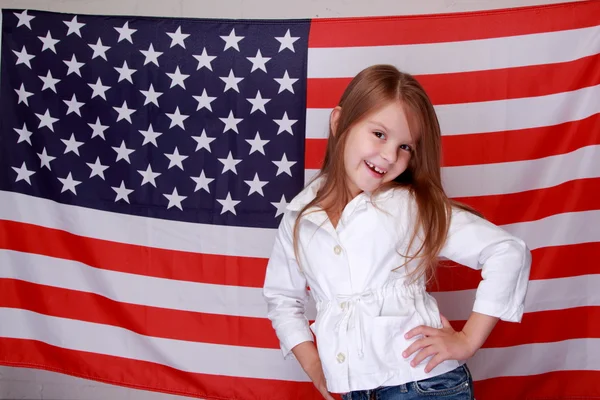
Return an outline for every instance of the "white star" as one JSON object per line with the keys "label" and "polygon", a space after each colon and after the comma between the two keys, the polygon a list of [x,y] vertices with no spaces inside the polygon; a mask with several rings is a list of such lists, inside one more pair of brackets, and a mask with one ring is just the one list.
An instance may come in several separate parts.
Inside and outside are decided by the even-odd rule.
{"label": "white star", "polygon": [[284,172],[290,176],[292,176],[291,167],[297,162],[293,161],[289,161],[288,162],[287,157],[284,153],[281,161],[272,161],[278,168],[276,175],[277,176]]}
{"label": "white star", "polygon": [[20,168],[14,167],[11,168],[16,172],[17,172],[17,176],[15,182],[20,182],[18,181],[25,180],[30,186],[31,184],[30,177],[36,172],[27,170],[26,164],[27,163],[23,162],[21,167]]}
{"label": "white star", "polygon": [[225,122],[225,127],[223,133],[224,133],[231,129],[237,133],[239,133],[237,126],[237,124],[244,120],[242,119],[244,118],[235,118],[232,111],[230,111],[229,117],[225,118],[219,118],[224,124]]}
{"label": "white star", "polygon": [[184,81],[191,75],[181,73],[179,68],[177,65],[175,72],[173,73],[166,73],[171,79],[171,83],[170,88],[175,87],[173,86],[177,85],[185,89],[185,85]]}
{"label": "white star", "polygon": [[68,28],[67,36],[68,36],[73,33],[74,33],[80,37],[81,37],[81,34],[80,29],[86,24],[77,22],[77,16],[75,16],[71,21],[67,22],[68,21],[62,21],[68,26],[69,30]]}
{"label": "white star", "polygon": [[75,73],[81,77],[80,69],[84,64],[85,63],[78,62],[75,55],[74,53],[70,61],[64,60],[63,62],[68,66],[68,70],[66,74],[67,76],[71,74],[71,73]]}
{"label": "white star", "polygon": [[123,40],[128,40],[132,45],[133,43],[132,34],[136,32],[138,30],[134,29],[130,29],[128,23],[129,25],[129,21],[128,21],[120,28],[115,26],[115,31],[116,29],[119,34],[118,42],[119,42]]}
{"label": "white star", "polygon": [[258,110],[262,111],[265,115],[266,113],[265,105],[272,99],[263,99],[261,95],[260,90],[258,90],[255,98],[247,98],[247,99],[252,105],[252,109],[250,113],[251,114]]}
{"label": "white star", "polygon": [[30,25],[31,20],[35,18],[35,16],[31,16],[27,14],[29,10],[25,10],[21,13],[16,13],[15,11],[14,15],[18,18],[17,28],[23,25],[27,27],[31,30],[31,23]]}
{"label": "white star", "polygon": [[105,140],[104,131],[109,127],[107,126],[101,125],[100,120],[98,116],[97,119],[95,123],[94,124],[88,123],[88,124],[93,130],[91,138],[98,136]]}
{"label": "white star", "polygon": [[225,82],[225,86],[224,91],[225,92],[230,89],[232,89],[239,93],[240,93],[238,86],[238,83],[244,79],[245,78],[239,78],[234,76],[233,71],[234,70],[230,70],[230,72],[229,76],[225,77],[220,77],[221,80]]}
{"label": "white star", "polygon": [[209,184],[215,179],[211,178],[207,178],[204,173],[204,171],[201,171],[201,174],[197,177],[191,177],[191,178],[196,184],[196,186],[194,192],[196,192],[201,189],[206,191],[207,193],[211,193],[210,192]]}
{"label": "white star", "polygon": [[126,61],[125,60],[122,67],[115,67],[115,69],[119,72],[119,76],[118,81],[119,82],[126,79],[127,80],[131,83],[133,83],[132,78],[132,74],[136,72],[137,70],[129,68]]}
{"label": "white star", "polygon": [[70,152],[76,153],[79,157],[79,147],[83,145],[85,143],[76,141],[73,132],[71,136],[68,140],[62,139],[61,140],[65,145],[66,147],[64,151],[64,155]]}
{"label": "white star", "polygon": [[197,142],[197,146],[195,150],[196,151],[198,151],[203,148],[211,152],[210,143],[217,139],[216,138],[212,138],[207,136],[205,131],[204,128],[200,136],[192,136],[193,139]]}
{"label": "white star", "polygon": [[76,195],[76,186],[80,184],[81,182],[73,179],[70,171],[67,177],[68,178],[58,178],[59,180],[63,185],[61,192],[62,193],[68,190],[72,192],[72,193]]}
{"label": "white star", "polygon": [[246,140],[251,146],[251,150],[250,148],[249,154],[251,154],[257,151],[265,155],[265,153],[264,146],[270,141],[268,140],[262,140],[259,134],[259,132],[257,132],[255,138],[253,139],[246,139]]}
{"label": "white star", "polygon": [[71,99],[72,100],[63,100],[64,103],[67,104],[68,108],[66,115],[70,114],[70,113],[74,112],[78,115],[81,116],[80,108],[85,104],[82,102],[78,102],[74,93]]}
{"label": "white star", "polygon": [[101,38],[99,38],[96,44],[88,44],[94,51],[92,57],[93,60],[97,57],[101,57],[105,60],[107,60],[106,54],[105,53],[111,48],[108,46],[104,46],[102,43]]}
{"label": "white star", "polygon": [[105,181],[104,172],[108,167],[109,166],[102,165],[98,156],[95,162],[96,163],[86,163],[91,169],[90,177],[88,178],[91,178],[95,176],[99,176],[103,181],[104,179]]}
{"label": "white star", "polygon": [[57,157],[49,156],[46,151],[46,149],[44,146],[42,153],[37,153],[40,159],[41,165],[41,169],[45,167],[49,169],[47,170],[51,170],[50,163],[52,161]]}
{"label": "white star", "polygon": [[220,36],[226,43],[225,42],[225,47],[223,51],[227,50],[229,48],[233,48],[237,50],[238,51],[240,51],[238,43],[245,37],[241,36],[236,36],[235,31],[235,29],[232,29],[231,33],[227,36]]}
{"label": "white star", "polygon": [[262,196],[264,197],[263,189],[262,188],[269,182],[267,181],[260,181],[260,180],[257,173],[255,173],[255,178],[251,181],[247,180],[243,181],[250,186],[248,196],[254,193],[258,193]]}
{"label": "white star", "polygon": [[127,189],[124,184],[124,181],[122,181],[120,186],[118,187],[111,187],[116,193],[115,203],[121,199],[124,200],[128,203],[130,203],[128,196],[134,191],[131,189]]}
{"label": "white star", "polygon": [[144,140],[142,144],[142,146],[148,143],[150,143],[154,144],[154,146],[158,148],[158,145],[156,139],[163,133],[159,132],[154,132],[152,125],[151,123],[147,131],[141,130],[138,131],[144,136]]}
{"label": "white star", "polygon": [[280,47],[278,52],[280,52],[285,49],[288,49],[295,53],[294,45],[294,41],[295,42],[301,37],[292,37],[290,34],[290,30],[288,29],[286,33],[283,37],[276,37],[274,38],[280,42]]}
{"label": "white star", "polygon": [[188,115],[184,115],[180,113],[178,106],[177,105],[175,112],[176,113],[166,113],[167,117],[171,119],[171,123],[169,129],[176,125],[181,127],[181,128],[185,130],[184,121],[190,116]]}
{"label": "white star", "polygon": [[183,172],[184,168],[182,164],[183,161],[188,158],[188,156],[182,155],[179,154],[178,149],[176,146],[175,149],[173,153],[171,154],[165,153],[165,156],[169,158],[170,162],[169,163],[168,169],[172,168],[174,166],[178,166]]}
{"label": "white star", "polygon": [[53,124],[59,119],[51,117],[49,110],[46,110],[45,114],[41,115],[36,113],[35,115],[40,119],[40,123],[38,127],[38,129],[43,127],[45,126],[49,128],[54,133]]}
{"label": "white star", "polygon": [[50,31],[48,31],[46,37],[40,36],[37,37],[42,41],[43,45],[42,49],[41,50],[42,52],[48,49],[55,53],[56,55],[56,50],[55,45],[60,42],[59,41],[59,40],[52,38]]}
{"label": "white star", "polygon": [[22,129],[14,128],[14,130],[18,133],[19,137],[17,143],[20,143],[25,141],[32,145],[31,139],[30,138],[33,132],[29,131],[27,128],[25,122]]}
{"label": "white star", "polygon": [[211,62],[217,57],[215,56],[211,56],[207,54],[206,49],[204,47],[201,55],[193,55],[193,56],[198,62],[197,70],[199,70],[204,67],[212,71],[212,67]]}
{"label": "white star", "polygon": [[125,119],[130,123],[132,123],[131,116],[136,110],[134,109],[129,109],[127,105],[126,101],[124,101],[122,107],[113,107],[114,110],[118,112],[117,122],[123,119]]}
{"label": "white star", "polygon": [[188,197],[186,196],[180,196],[178,193],[176,188],[174,188],[173,193],[169,195],[170,194],[163,194],[169,201],[169,203],[167,207],[167,209],[169,209],[174,206],[182,210],[181,202]]}
{"label": "white star", "polygon": [[147,183],[149,183],[156,188],[156,184],[155,180],[157,177],[161,175],[161,173],[153,172],[151,168],[151,165],[149,164],[147,169],[145,170],[138,170],[138,172],[142,175],[143,179],[141,185],[142,186]]}
{"label": "white star", "polygon": [[129,155],[135,151],[134,149],[128,149],[125,144],[125,143],[124,139],[119,147],[112,147],[117,153],[117,157],[115,162],[117,162],[122,159],[126,161],[127,163],[131,164],[131,162],[129,158]]}
{"label": "white star", "polygon": [[162,92],[156,92],[153,87],[153,84],[151,83],[149,88],[147,91],[141,90],[139,91],[145,96],[145,100],[144,105],[151,103],[156,104],[154,105],[159,106],[158,102],[158,98],[164,93]]}
{"label": "white star", "polygon": [[271,204],[277,208],[275,217],[277,217],[281,214],[284,214],[286,208],[288,203],[287,202],[284,195],[283,194],[280,202],[271,202]]}
{"label": "white star", "polygon": [[279,126],[278,132],[277,133],[278,135],[283,132],[288,132],[293,135],[293,131],[292,126],[299,120],[292,120],[288,118],[287,113],[288,112],[284,112],[282,119],[274,119],[274,123],[275,121]]}
{"label": "white star", "polygon": [[197,111],[202,110],[200,109],[205,108],[212,112],[212,108],[211,104],[216,98],[217,97],[212,97],[207,95],[206,89],[204,89],[202,95],[200,96],[193,96],[194,99],[198,102]]}
{"label": "white star", "polygon": [[226,199],[220,200],[222,199],[217,199],[217,200],[223,207],[221,214],[223,214],[228,211],[229,211],[235,215],[237,215],[236,213],[235,206],[237,206],[240,202],[241,201],[232,200],[230,193],[228,193]]}
{"label": "white star", "polygon": [[100,77],[99,77],[96,83],[94,84],[87,83],[93,91],[91,98],[98,96],[102,97],[105,101],[106,99],[107,101],[105,93],[109,88],[110,90],[110,86],[105,86],[103,85]]}
{"label": "white star", "polygon": [[56,93],[57,93],[56,86],[57,83],[60,82],[60,79],[56,79],[52,77],[51,71],[49,70],[46,76],[39,76],[39,78],[44,82],[43,86],[41,90],[43,91],[47,89],[50,89]]}
{"label": "white star", "polygon": [[151,62],[155,64],[157,66],[159,66],[158,57],[164,53],[155,51],[152,44],[150,44],[149,49],[145,51],[144,50],[140,50],[142,54],[144,54],[145,58],[144,65],[146,65]]}
{"label": "white star", "polygon": [[286,90],[290,91],[293,95],[294,93],[293,84],[297,81],[299,80],[297,79],[291,79],[288,73],[286,69],[282,78],[274,78],[279,84],[280,85],[278,93],[280,93]]}
{"label": "white star", "polygon": [[26,49],[24,45],[21,51],[19,52],[15,50],[13,50],[13,52],[17,57],[16,65],[23,64],[24,64],[31,69],[31,65],[30,61],[36,56],[28,54]]}
{"label": "white star", "polygon": [[245,57],[253,64],[252,67],[251,72],[253,72],[258,69],[262,69],[265,73],[267,72],[266,67],[266,62],[267,62],[272,58],[264,57],[263,57],[260,51],[260,49],[258,49],[257,54],[255,57]]}
{"label": "white star", "polygon": [[236,165],[240,163],[243,160],[239,159],[234,159],[232,156],[231,150],[226,159],[217,159],[224,165],[222,173],[223,174],[228,171],[232,171],[233,173],[237,175]]}
{"label": "white star", "polygon": [[30,92],[25,91],[24,84],[22,83],[19,90],[15,89],[15,91],[18,95],[18,103],[16,104],[20,104],[22,102],[29,106],[28,101],[28,97],[32,96],[34,94]]}
{"label": "white star", "polygon": [[179,45],[185,49],[185,47],[184,40],[191,35],[187,34],[183,34],[181,31],[181,27],[178,27],[177,31],[173,33],[171,33],[167,32],[167,36],[168,34],[172,39],[171,43],[170,48],[174,47],[175,45]]}

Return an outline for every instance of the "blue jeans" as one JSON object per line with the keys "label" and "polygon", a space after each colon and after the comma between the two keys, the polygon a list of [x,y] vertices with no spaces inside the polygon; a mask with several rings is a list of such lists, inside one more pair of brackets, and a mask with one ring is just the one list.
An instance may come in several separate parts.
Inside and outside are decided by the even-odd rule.
{"label": "blue jeans", "polygon": [[473,384],[471,374],[466,364],[444,374],[427,379],[397,386],[381,387],[371,390],[350,392],[342,396],[342,400],[412,400],[429,399],[452,400],[473,400]]}

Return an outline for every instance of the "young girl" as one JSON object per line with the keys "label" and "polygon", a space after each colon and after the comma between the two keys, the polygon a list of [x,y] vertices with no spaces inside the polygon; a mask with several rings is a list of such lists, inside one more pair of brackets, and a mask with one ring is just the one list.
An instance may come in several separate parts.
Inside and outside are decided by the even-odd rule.
{"label": "young girl", "polygon": [[[360,72],[350,83],[336,108],[331,112],[328,145],[322,171],[287,206],[268,265],[264,289],[268,312],[285,357],[295,357],[325,399],[333,399],[330,393],[342,393],[344,399],[472,399],[472,378],[464,362],[480,348],[498,320],[521,322],[532,257],[524,242],[478,216],[475,212],[450,200],[443,191],[440,175],[440,128],[432,105],[424,90],[414,78],[388,65],[377,65]],[[439,258],[445,258],[481,271],[483,279],[477,290],[473,311],[461,332],[455,331],[439,311],[435,299],[426,292],[426,285]],[[318,317],[310,327],[304,312],[308,297],[307,285],[316,303]],[[313,342],[313,332],[319,349]]]}

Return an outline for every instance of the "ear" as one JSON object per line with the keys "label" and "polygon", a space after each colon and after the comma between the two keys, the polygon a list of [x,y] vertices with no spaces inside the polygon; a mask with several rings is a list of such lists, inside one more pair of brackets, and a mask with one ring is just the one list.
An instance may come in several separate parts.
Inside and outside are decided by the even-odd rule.
{"label": "ear", "polygon": [[330,115],[330,128],[333,135],[335,135],[337,131],[337,128],[339,120],[341,113],[341,107],[337,105],[332,111]]}

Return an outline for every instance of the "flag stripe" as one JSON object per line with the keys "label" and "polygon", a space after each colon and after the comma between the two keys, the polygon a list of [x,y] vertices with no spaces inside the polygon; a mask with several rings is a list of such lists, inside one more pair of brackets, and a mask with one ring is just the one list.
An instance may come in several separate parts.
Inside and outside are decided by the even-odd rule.
{"label": "flag stripe", "polygon": [[0,248],[71,260],[103,269],[175,280],[247,287],[263,287],[268,258],[261,258],[215,255],[148,247],[80,236],[63,230],[43,227],[36,225],[4,220],[0,220]]}
{"label": "flag stripe", "polygon": [[[298,364],[282,359],[280,350],[218,345],[149,337],[138,340],[139,336],[124,329],[110,326],[42,315],[28,311],[2,308],[0,314],[1,320],[10,320],[12,324],[1,324],[0,335],[8,338],[36,340],[74,350],[129,358],[142,361],[154,362],[179,369],[186,372],[266,379],[280,379],[305,382],[309,380]],[[561,369],[595,370],[600,367],[600,342],[600,339],[586,338],[553,343],[529,344],[512,347],[480,349],[472,359],[475,379],[486,379],[499,376],[531,375]],[[572,355],[562,367],[563,361],[553,355],[563,353],[566,345]],[[491,358],[502,361],[497,363],[485,362]],[[255,363],[258,358],[261,362]]]}
{"label": "flag stripe", "polygon": [[[282,393],[286,393],[286,399],[294,400],[319,399],[319,395],[311,382],[301,382],[272,379],[255,379],[238,376],[211,375],[188,372],[183,374],[179,369],[157,363],[58,347],[41,341],[6,338],[0,338],[0,353],[3,357],[3,363],[19,367],[34,367],[137,389],[144,389],[189,396],[197,396],[202,398],[243,399],[251,393],[259,398],[279,398]],[[200,352],[193,355],[199,359],[204,357]]]}
{"label": "flag stripe", "polygon": [[[549,95],[555,93],[571,91],[600,84],[600,55],[592,55],[574,61],[503,69],[437,74],[414,76],[424,88],[434,105],[466,103],[540,96]],[[338,105],[342,94],[352,78],[313,78],[307,80],[307,108],[325,108],[330,109]]]}
{"label": "flag stripe", "polygon": [[499,69],[554,63],[567,62],[594,55],[600,52],[600,44],[596,39],[600,31],[600,26],[536,34],[477,40],[436,43],[363,47],[348,47],[308,48],[307,78],[333,78],[352,77],[368,66],[375,64],[393,64],[414,75],[438,74]]}
{"label": "flag stripe", "polygon": [[[115,301],[137,305],[201,313],[258,318],[267,318],[267,310],[262,297],[262,289],[183,282],[96,269],[76,262],[29,254],[2,250],[0,254],[0,278],[20,280],[36,284],[96,294]],[[575,307],[600,305],[600,292],[593,294],[590,284],[600,285],[600,275],[584,275],[580,276],[531,281],[525,307],[526,312],[542,311]],[[449,292],[437,292],[433,294],[445,308],[451,305],[447,317],[452,320],[466,320],[473,305],[475,289]],[[316,315],[316,308],[313,300],[308,301],[306,313],[308,319],[314,319]],[[570,293],[574,293],[564,298],[555,298],[554,293]],[[130,288],[125,291],[119,291],[123,288]],[[589,287],[589,294],[584,290]]]}
{"label": "flag stripe", "polygon": [[[578,338],[600,338],[600,324],[591,324],[590,321],[600,321],[600,307],[583,307],[524,314],[521,324],[501,321],[495,326],[482,348],[495,348],[516,346],[531,343],[545,343],[556,342]],[[467,321],[453,321],[452,325],[455,330],[461,331]],[[563,321],[569,321],[568,325]]]}
{"label": "flag stripe", "polygon": [[490,12],[486,11],[461,13],[392,17],[347,18],[342,21],[338,19],[317,19],[312,22],[308,47],[326,47],[381,46],[395,44],[414,44],[482,39],[566,30],[597,25],[598,21],[597,16],[600,12],[600,6],[592,1],[587,3],[564,5],[549,5]]}
{"label": "flag stripe", "polygon": [[[439,120],[442,134],[446,136],[453,135],[479,134],[493,132],[502,132],[543,127],[581,120],[600,113],[600,85],[596,85],[568,92],[552,94],[544,96],[521,98],[498,101],[489,101],[461,104],[439,105],[434,107]],[[312,108],[307,110],[307,139],[327,139],[329,117],[331,109]],[[569,107],[564,106],[569,103]]]}
{"label": "flag stripe", "polygon": [[[537,249],[532,251],[533,265],[530,276],[531,281],[537,280],[561,278],[594,274],[600,274],[600,263],[596,262],[600,257],[600,247],[597,242],[551,247]],[[458,290],[475,289],[481,280],[481,271],[452,263],[444,262],[441,267],[437,269],[437,282],[432,283],[429,288],[430,291],[448,292]],[[564,266],[576,266],[576,268],[568,268]]]}
{"label": "flag stripe", "polygon": [[265,318],[253,318],[193,312],[166,308],[146,306],[115,301],[97,294],[60,288],[12,279],[0,279],[0,289],[3,293],[0,299],[0,307],[23,309],[46,315],[120,327],[141,335],[189,341],[238,346],[279,349],[279,342],[269,320]]}
{"label": "flag stripe", "polygon": [[[567,153],[586,146],[600,144],[600,131],[596,128],[600,123],[600,112],[584,119],[550,126],[518,130],[477,134],[442,136],[442,164],[447,167],[498,163],[516,161],[523,161]],[[306,139],[305,165],[307,169],[320,169],[326,152],[327,140],[323,139]]]}
{"label": "flag stripe", "polygon": [[486,400],[531,399],[589,399],[600,398],[600,371],[589,371],[572,370],[568,371],[559,371],[536,375],[522,376],[515,376],[478,381],[474,382],[474,392],[477,399],[482,398]]}

